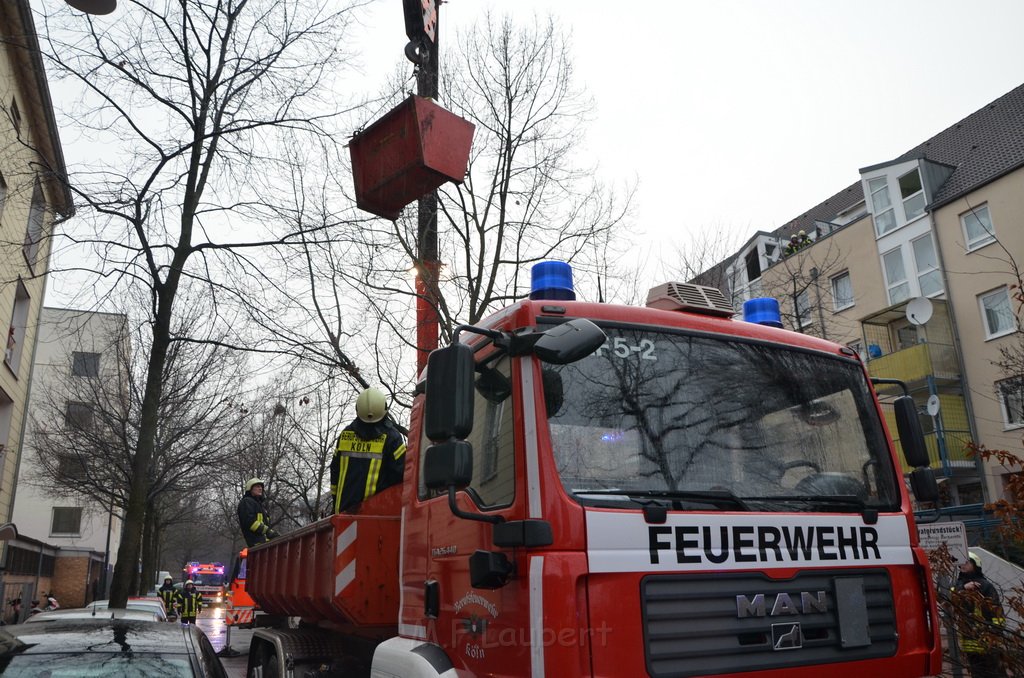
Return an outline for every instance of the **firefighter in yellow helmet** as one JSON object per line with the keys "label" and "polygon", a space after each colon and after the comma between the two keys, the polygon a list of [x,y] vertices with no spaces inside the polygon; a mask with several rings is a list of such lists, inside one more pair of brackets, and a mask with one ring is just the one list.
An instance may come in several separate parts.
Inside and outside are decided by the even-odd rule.
{"label": "firefighter in yellow helmet", "polygon": [[983,574],[981,558],[974,552],[969,552],[967,560],[959,565],[960,572],[954,587],[955,592],[954,600],[960,613],[956,622],[961,650],[966,658],[972,678],[1005,678],[1006,674],[995,645],[1001,634],[1004,619],[999,595],[995,587]]}
{"label": "firefighter in yellow helmet", "polygon": [[368,388],[360,393],[356,401],[357,418],[344,429],[339,437],[330,469],[332,504],[334,513],[350,511],[365,499],[386,488],[402,482],[406,447],[401,433],[396,429],[387,416],[387,403],[384,395],[377,388]]}

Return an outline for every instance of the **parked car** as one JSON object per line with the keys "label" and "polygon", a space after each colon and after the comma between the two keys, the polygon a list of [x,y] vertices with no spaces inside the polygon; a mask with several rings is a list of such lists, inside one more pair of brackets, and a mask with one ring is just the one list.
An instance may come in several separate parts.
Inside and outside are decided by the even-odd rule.
{"label": "parked car", "polygon": [[[126,604],[127,609],[137,609],[151,611],[158,615],[159,621],[167,621],[167,614],[163,604],[162,600],[158,599],[139,597],[134,598],[129,598]],[[109,600],[99,600],[88,604],[84,609],[106,610],[109,606]]]}
{"label": "parked car", "polygon": [[28,617],[25,623],[33,623],[63,621],[77,619],[129,619],[141,621],[163,621],[159,613],[153,610],[143,609],[66,608],[57,610],[39,612]]}
{"label": "parked car", "polygon": [[96,618],[0,627],[0,674],[12,678],[38,678],[53,676],[117,676],[175,678],[199,677],[208,678],[228,678],[206,635],[195,625],[159,624],[140,620]]}

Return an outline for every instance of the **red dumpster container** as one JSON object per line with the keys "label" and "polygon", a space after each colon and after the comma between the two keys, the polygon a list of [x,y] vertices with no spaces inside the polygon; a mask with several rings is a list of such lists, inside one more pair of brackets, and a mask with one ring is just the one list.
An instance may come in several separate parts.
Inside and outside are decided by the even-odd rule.
{"label": "red dumpster container", "polygon": [[364,210],[389,219],[396,219],[403,207],[449,181],[462,182],[466,172],[474,129],[473,124],[448,111],[430,99],[417,96],[411,96],[353,138],[349,145],[352,162],[357,206]]}

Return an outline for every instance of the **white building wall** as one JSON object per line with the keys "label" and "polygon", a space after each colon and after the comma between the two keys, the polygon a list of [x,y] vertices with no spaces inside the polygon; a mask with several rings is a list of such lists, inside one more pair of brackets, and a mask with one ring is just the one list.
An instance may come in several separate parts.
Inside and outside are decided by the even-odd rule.
{"label": "white building wall", "polygon": [[[118,515],[112,515],[109,506],[98,505],[95,499],[84,496],[58,496],[51,488],[39,469],[33,444],[33,421],[60,417],[56,422],[41,422],[50,430],[63,430],[66,424],[53,406],[60,403],[62,392],[70,399],[73,380],[87,378],[74,375],[72,369],[74,352],[100,353],[100,379],[116,379],[117,342],[125,340],[125,315],[50,308],[43,308],[40,319],[38,344],[29,403],[29,423],[19,476],[13,517],[19,533],[64,548],[88,549],[102,553],[106,550],[108,531],[110,536],[109,564],[115,562],[121,529],[121,521]],[[80,507],[82,511],[81,527],[77,535],[54,534],[52,528],[54,507]]]}

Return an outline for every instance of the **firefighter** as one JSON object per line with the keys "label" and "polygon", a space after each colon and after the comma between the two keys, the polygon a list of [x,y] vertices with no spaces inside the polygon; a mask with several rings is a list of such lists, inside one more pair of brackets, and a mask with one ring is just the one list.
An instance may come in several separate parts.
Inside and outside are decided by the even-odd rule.
{"label": "firefighter", "polygon": [[175,603],[180,611],[180,620],[182,624],[195,624],[197,617],[203,606],[203,601],[202,594],[195,588],[193,580],[189,579],[185,584],[182,590],[178,591],[175,598]]}
{"label": "firefighter", "polygon": [[954,587],[959,594],[956,599],[959,609],[963,616],[958,623],[960,647],[966,657],[972,678],[1005,678],[1006,674],[997,652],[992,646],[992,641],[999,637],[1004,620],[999,595],[994,585],[983,575],[980,556],[970,551],[967,560],[959,565],[960,573]]}
{"label": "firefighter", "polygon": [[360,393],[356,401],[356,418],[340,434],[330,469],[332,503],[334,513],[351,511],[365,499],[390,486],[401,483],[403,479],[405,446],[402,434],[397,430],[387,417],[387,403],[383,394],[377,388],[368,388]]}
{"label": "firefighter", "polygon": [[163,601],[169,618],[174,617],[174,608],[176,593],[172,578],[168,576],[164,580],[163,584],[158,590],[158,595]]}
{"label": "firefighter", "polygon": [[245,491],[239,503],[237,511],[241,530],[247,546],[252,547],[270,540],[277,536],[276,532],[271,528],[264,512],[263,504],[264,498],[264,481],[258,478],[252,478],[245,483]]}

